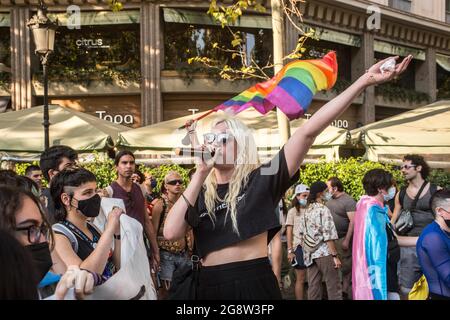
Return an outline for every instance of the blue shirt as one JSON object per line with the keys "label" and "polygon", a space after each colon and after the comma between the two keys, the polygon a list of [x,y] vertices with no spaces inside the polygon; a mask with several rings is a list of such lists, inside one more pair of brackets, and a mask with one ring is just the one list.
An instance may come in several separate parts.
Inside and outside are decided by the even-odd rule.
{"label": "blue shirt", "polygon": [[450,233],[443,231],[438,224],[434,221],[424,229],[419,238],[416,247],[420,265],[428,283],[429,288],[429,292],[450,298]]}

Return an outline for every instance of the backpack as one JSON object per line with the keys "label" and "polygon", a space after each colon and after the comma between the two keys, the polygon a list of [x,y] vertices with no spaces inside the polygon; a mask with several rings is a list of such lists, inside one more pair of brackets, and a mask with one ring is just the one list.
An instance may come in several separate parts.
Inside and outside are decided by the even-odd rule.
{"label": "backpack", "polygon": [[58,232],[62,234],[68,238],[71,244],[73,250],[77,253],[78,251],[78,241],[76,237],[70,229],[64,225],[60,223],[57,223],[52,226],[53,231]]}
{"label": "backpack", "polygon": [[[68,227],[61,223],[57,223],[52,226],[53,231],[62,234],[67,237],[71,244],[72,248],[76,254],[78,251],[79,247],[77,238],[75,235]],[[101,235],[101,233],[99,229],[94,225],[90,223],[88,224],[92,227]]]}

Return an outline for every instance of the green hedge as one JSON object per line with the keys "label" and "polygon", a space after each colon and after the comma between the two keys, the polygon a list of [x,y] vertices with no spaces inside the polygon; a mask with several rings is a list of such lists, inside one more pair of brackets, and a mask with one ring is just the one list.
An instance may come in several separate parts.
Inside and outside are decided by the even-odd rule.
{"label": "green hedge", "polygon": [[[357,200],[364,192],[362,185],[362,178],[367,171],[377,168],[381,168],[391,172],[399,185],[404,185],[405,182],[399,169],[391,165],[368,161],[365,161],[359,158],[342,159],[338,162],[328,162],[322,161],[316,164],[308,164],[304,166],[300,172],[300,177],[299,182],[309,185],[314,182],[319,180],[324,181],[333,176],[337,176],[343,183],[346,192]],[[97,178],[98,187],[103,188],[116,179],[116,171],[112,160],[100,160],[97,156],[93,162],[83,163],[81,165],[95,174]],[[159,191],[163,182],[164,177],[168,171],[174,170],[180,173],[186,185],[188,181],[188,174],[189,170],[178,165],[163,165],[155,167],[149,167],[141,165],[138,167],[143,173],[150,172],[157,181],[157,191]],[[431,171],[430,180],[440,186],[450,188],[450,173],[439,169],[435,169]],[[19,174],[24,174],[26,168],[31,163],[21,163],[16,165],[16,172]]]}
{"label": "green hedge", "polygon": [[307,164],[301,169],[299,182],[309,185],[318,180],[326,182],[331,177],[336,176],[342,181],[346,193],[347,193],[355,199],[358,199],[365,193],[362,184],[362,179],[367,171],[378,168],[384,169],[392,173],[398,184],[403,185],[404,181],[403,177],[400,171],[391,165],[368,161],[365,161],[359,158],[350,158],[346,159],[343,159],[337,162],[328,162],[322,161],[316,164]]}
{"label": "green hedge", "polygon": [[[113,160],[109,159],[107,160],[103,160],[96,154],[94,159],[92,162],[80,163],[81,166],[94,173],[97,179],[97,184],[98,188],[103,188],[111,184],[111,182],[117,179],[117,175]],[[188,179],[188,175],[189,169],[186,169],[178,165],[163,165],[156,167],[150,167],[139,165],[138,168],[142,173],[151,172],[153,177],[157,180],[157,191],[158,193],[163,183],[164,178],[167,173],[172,170],[179,172],[186,186]],[[36,161],[32,163],[16,163],[15,167],[16,171],[19,175],[24,175],[27,167],[31,165],[39,165],[39,162]],[[47,185],[46,180],[43,185]]]}

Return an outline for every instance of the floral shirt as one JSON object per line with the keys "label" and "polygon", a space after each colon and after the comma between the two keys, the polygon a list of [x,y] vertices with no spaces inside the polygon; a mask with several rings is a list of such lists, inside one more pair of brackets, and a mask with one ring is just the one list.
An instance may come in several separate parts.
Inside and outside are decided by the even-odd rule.
{"label": "floral shirt", "polygon": [[305,212],[302,216],[299,228],[301,242],[303,242],[306,232],[308,232],[309,236],[322,243],[312,254],[306,250],[303,251],[305,265],[308,266],[312,265],[314,259],[329,256],[331,253],[328,248],[326,241],[334,240],[338,239],[337,231],[330,210],[325,205],[318,203],[312,203],[307,208]]}

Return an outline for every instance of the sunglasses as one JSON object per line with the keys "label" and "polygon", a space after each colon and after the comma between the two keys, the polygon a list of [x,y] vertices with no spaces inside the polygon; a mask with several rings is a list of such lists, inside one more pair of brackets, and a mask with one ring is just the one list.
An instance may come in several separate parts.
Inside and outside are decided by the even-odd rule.
{"label": "sunglasses", "polygon": [[409,170],[410,168],[417,167],[417,165],[403,165],[399,168]]}
{"label": "sunglasses", "polygon": [[43,224],[40,226],[32,225],[27,227],[17,228],[14,230],[19,231],[27,231],[28,239],[29,243],[36,244],[40,242],[41,235],[43,235],[47,238],[48,237],[49,229],[47,225]]}
{"label": "sunglasses", "polygon": [[228,133],[217,133],[219,134],[211,133],[207,133],[203,135],[204,139],[204,142],[207,144],[211,144],[216,141],[220,144],[226,144],[232,137],[232,135]]}
{"label": "sunglasses", "polygon": [[182,185],[183,183],[183,181],[181,180],[176,179],[178,180],[173,180],[166,182],[168,185],[178,185],[176,184]]}

